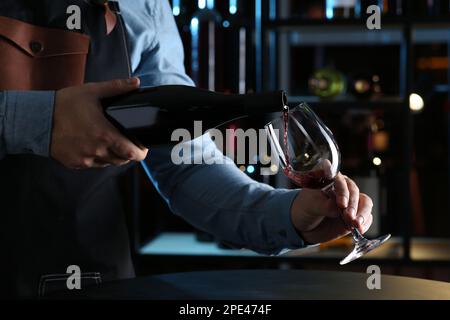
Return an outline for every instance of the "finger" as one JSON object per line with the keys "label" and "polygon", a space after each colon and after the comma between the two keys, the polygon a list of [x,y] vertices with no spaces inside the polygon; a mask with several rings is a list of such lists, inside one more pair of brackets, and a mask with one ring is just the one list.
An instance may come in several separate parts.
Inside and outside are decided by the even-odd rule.
{"label": "finger", "polygon": [[84,157],[86,158],[82,158],[77,161],[76,162],[71,168],[75,170],[80,170],[92,168],[94,164],[94,159],[89,157]]}
{"label": "finger", "polygon": [[129,163],[130,161],[117,156],[113,151],[108,150],[107,154],[101,157],[97,157],[95,160],[97,164],[105,166],[111,166],[109,165],[120,166],[125,165]]}
{"label": "finger", "polygon": [[147,153],[147,149],[142,149],[138,147],[130,141],[117,132],[115,133],[113,139],[113,143],[108,148],[119,158],[123,160],[136,161],[141,161],[146,158]]}
{"label": "finger", "polygon": [[335,191],[336,197],[336,203],[339,208],[343,209],[347,208],[348,205],[349,195],[348,185],[344,177],[340,172],[336,177],[334,184]]}
{"label": "finger", "polygon": [[104,162],[100,160],[94,160],[92,167],[93,168],[101,169],[106,168],[110,166],[111,166],[111,164]]}
{"label": "finger", "polygon": [[372,224],[373,220],[373,216],[374,215],[370,214],[364,219],[363,224],[361,227],[358,227],[359,231],[363,234],[367,232],[370,228]]}
{"label": "finger", "polygon": [[366,212],[359,214],[358,215],[355,221],[356,221],[356,225],[355,226],[360,232],[361,233],[365,233],[370,227],[372,223],[373,219],[373,217],[371,213],[366,211]]}
{"label": "finger", "polygon": [[360,195],[359,189],[354,181],[347,177],[345,177],[345,181],[346,181],[349,192],[349,199],[347,208],[343,211],[345,217],[349,220],[347,221],[352,221],[355,219],[357,210],[358,210],[358,206]]}
{"label": "finger", "polygon": [[127,93],[134,90],[138,89],[140,85],[140,81],[138,77],[133,77],[133,78],[118,80],[107,81],[105,82],[91,83],[87,84],[88,88],[100,98],[106,98],[115,96]]}
{"label": "finger", "polygon": [[372,200],[368,196],[364,194],[360,194],[360,200],[358,206],[358,210],[357,215],[355,221],[356,222],[355,227],[357,227],[361,233],[365,233],[370,227],[373,221],[372,211],[373,205]]}

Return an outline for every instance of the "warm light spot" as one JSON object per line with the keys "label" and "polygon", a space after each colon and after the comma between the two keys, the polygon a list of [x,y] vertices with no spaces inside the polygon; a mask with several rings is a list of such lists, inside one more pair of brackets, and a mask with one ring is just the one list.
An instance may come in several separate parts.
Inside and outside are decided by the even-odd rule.
{"label": "warm light spot", "polygon": [[415,93],[412,93],[409,98],[409,106],[412,111],[421,111],[424,107],[424,102],[423,98],[419,95]]}
{"label": "warm light spot", "polygon": [[378,157],[374,157],[373,160],[373,164],[376,166],[380,166],[382,162],[380,158]]}

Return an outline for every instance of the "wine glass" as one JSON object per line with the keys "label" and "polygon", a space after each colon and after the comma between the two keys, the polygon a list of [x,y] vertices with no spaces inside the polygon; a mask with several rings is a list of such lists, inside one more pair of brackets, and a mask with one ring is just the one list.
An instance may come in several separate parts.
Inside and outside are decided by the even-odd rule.
{"label": "wine glass", "polygon": [[[302,103],[290,111],[286,106],[282,116],[268,123],[265,128],[274,153],[279,157],[281,167],[285,175],[301,188],[320,189],[328,197],[335,198],[334,181],[340,169],[340,152],[332,133],[306,103]],[[340,262],[341,266],[356,259],[378,247],[390,238],[389,234],[370,240],[361,235],[357,228],[350,226],[351,232],[355,248]]]}

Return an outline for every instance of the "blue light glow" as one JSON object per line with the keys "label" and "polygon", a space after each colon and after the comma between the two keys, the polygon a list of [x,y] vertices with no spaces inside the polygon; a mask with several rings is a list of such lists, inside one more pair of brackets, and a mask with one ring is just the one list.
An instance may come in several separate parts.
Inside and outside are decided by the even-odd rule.
{"label": "blue light glow", "polygon": [[198,32],[198,27],[199,21],[198,19],[194,17],[191,21],[191,32],[195,30],[195,32]]}
{"label": "blue light glow", "polygon": [[181,11],[180,8],[180,0],[173,0],[173,9],[172,7],[173,15],[175,16],[179,16]]}
{"label": "blue light glow", "polygon": [[230,26],[230,22],[228,20],[224,20],[222,24],[224,28],[228,28]]}
{"label": "blue light glow", "polygon": [[326,18],[329,19],[333,19],[333,14],[334,0],[327,0],[326,3]]}
{"label": "blue light glow", "polygon": [[207,8],[211,10],[214,9],[214,0],[207,0]]}
{"label": "blue light glow", "polygon": [[204,9],[206,6],[206,0],[199,0],[198,3],[198,8],[200,9]]}
{"label": "blue light glow", "polygon": [[229,13],[232,14],[236,14],[237,12],[237,0],[230,0],[229,5]]}
{"label": "blue light glow", "polygon": [[256,72],[256,91],[260,91],[262,87],[262,66],[263,68],[262,61],[262,0],[255,0],[255,38],[256,56],[255,61],[256,59],[256,69],[255,74]]}
{"label": "blue light glow", "polygon": [[199,60],[199,37],[198,32],[199,34],[199,22],[198,18],[194,17],[195,18],[192,18],[190,23],[191,41],[191,59],[192,77],[195,83],[198,83]]}
{"label": "blue light glow", "polygon": [[272,20],[276,19],[276,12],[277,14],[276,8],[277,10],[277,5],[276,0],[271,0],[269,4],[269,18]]}
{"label": "blue light glow", "polygon": [[247,172],[251,174],[255,172],[255,167],[253,165],[249,165],[247,168]]}

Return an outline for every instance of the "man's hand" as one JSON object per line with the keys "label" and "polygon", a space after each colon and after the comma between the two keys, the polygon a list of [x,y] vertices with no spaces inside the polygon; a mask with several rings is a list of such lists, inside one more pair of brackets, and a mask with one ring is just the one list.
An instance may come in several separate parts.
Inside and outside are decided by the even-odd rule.
{"label": "man's hand", "polygon": [[142,147],[138,147],[122,135],[104,116],[100,102],[101,98],[111,97],[129,92],[139,88],[139,78],[133,78],[126,80],[115,80],[107,82],[85,84],[81,86],[65,88],[57,91],[55,101],[51,147],[51,157],[69,168],[76,169],[97,167],[105,167],[109,165],[123,165],[131,161],[141,161],[146,157],[147,149]]}
{"label": "man's hand", "polygon": [[361,233],[365,233],[370,227],[373,218],[371,212],[373,204],[371,199],[367,195],[360,193],[358,188],[354,182],[349,178],[339,173],[335,182],[336,198],[329,198],[320,190],[305,189],[301,190],[295,199],[291,211],[291,216],[293,224],[303,239],[309,243],[317,243],[324,242],[338,238],[347,234],[350,232],[349,227],[354,225]]}

